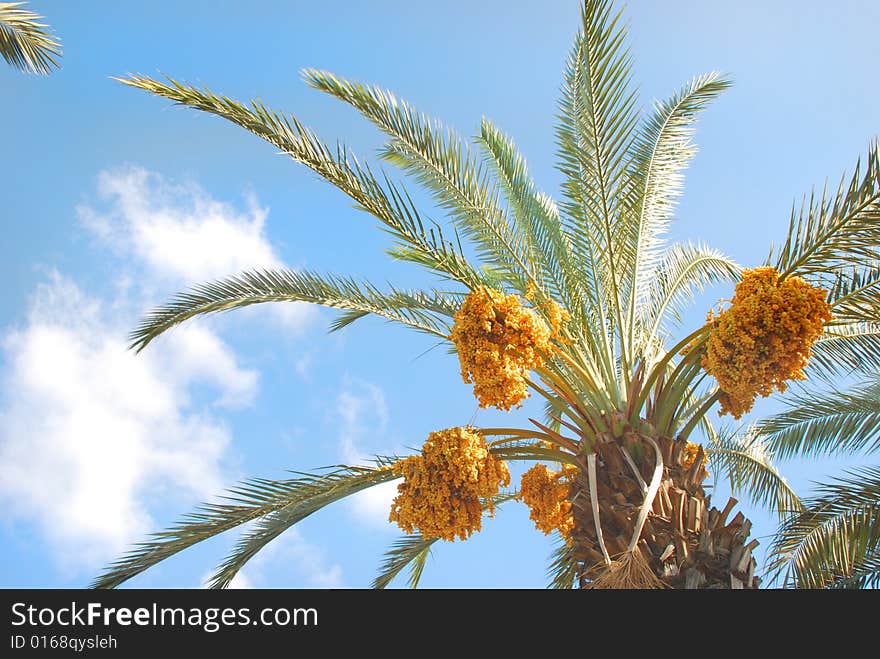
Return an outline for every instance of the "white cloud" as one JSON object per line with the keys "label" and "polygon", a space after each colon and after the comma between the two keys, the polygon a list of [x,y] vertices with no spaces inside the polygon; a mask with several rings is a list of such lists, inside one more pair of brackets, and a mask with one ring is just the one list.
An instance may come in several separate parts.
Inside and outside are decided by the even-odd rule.
{"label": "white cloud", "polygon": [[[344,587],[342,568],[338,564],[328,562],[323,550],[304,540],[296,529],[290,529],[280,538],[280,542],[271,544],[264,556],[262,551],[255,560],[276,565],[280,564],[289,568],[293,568],[296,583],[300,584],[300,579],[304,579],[303,586],[317,588],[339,588]],[[255,568],[260,569],[259,561]]]}
{"label": "white cloud", "polygon": [[337,398],[335,410],[340,430],[340,448],[344,460],[350,464],[360,464],[369,460],[373,454],[363,452],[360,443],[365,438],[372,440],[371,444],[375,447],[375,441],[387,431],[389,415],[384,393],[380,387],[365,381],[346,377],[342,390]]}
{"label": "white cloud", "polygon": [[295,360],[294,365],[294,369],[301,378],[305,380],[309,380],[311,375],[311,371],[314,361],[314,356],[311,352],[307,352]]}
{"label": "white cloud", "polygon": [[81,222],[106,244],[126,255],[132,255],[150,269],[167,277],[192,283],[227,276],[248,268],[281,266],[280,260],[265,235],[265,221],[268,210],[259,207],[252,195],[247,200],[248,210],[242,212],[209,196],[203,189],[193,183],[175,184],[158,175],[137,167],[129,167],[120,170],[100,172],[98,179],[98,197],[108,205],[103,212],[87,205],[79,206],[78,211]]}
{"label": "white cloud", "polygon": [[[230,582],[228,588],[233,590],[238,589],[249,589],[254,588],[250,580],[243,572],[239,572]],[[208,577],[202,581],[207,581]]]}
{"label": "white cloud", "polygon": [[[175,183],[156,173],[130,166],[118,170],[101,172],[98,177],[98,205],[82,204],[76,209],[80,223],[98,239],[99,243],[124,258],[133,259],[150,274],[152,285],[179,290],[197,284],[238,274],[246,270],[285,267],[266,234],[265,225],[268,209],[260,207],[253,193],[245,196],[246,210],[241,211],[229,204],[216,200],[195,183]],[[288,328],[300,329],[316,316],[315,308],[305,304],[288,303],[269,305],[271,316]],[[259,307],[242,310],[247,314],[261,314]]]}
{"label": "white cloud", "polygon": [[399,481],[393,481],[372,487],[352,496],[350,500],[350,510],[359,522],[375,527],[391,529],[389,518],[392,503],[398,492],[397,488]]}
{"label": "white cloud", "polygon": [[43,530],[65,569],[95,568],[155,528],[149,513],[150,492],[186,499],[205,499],[223,488],[222,463],[231,439],[227,428],[209,413],[190,404],[191,389],[198,383],[208,384],[219,400],[243,402],[255,394],[256,374],[239,366],[229,350],[216,336],[207,335],[207,348],[194,351],[192,345],[205,329],[176,333],[156,349],[136,355],[125,346],[126,327],[112,307],[85,293],[73,282],[55,274],[34,293],[25,325],[5,332],[1,344],[7,366],[0,382],[0,489],[4,516],[31,521]]}
{"label": "white cloud", "polygon": [[[213,322],[191,321],[178,327],[138,355],[127,349],[127,336],[145,311],[172,290],[253,267],[278,267],[282,264],[265,231],[266,211],[251,196],[243,212],[216,200],[195,184],[177,184],[139,168],[130,167],[98,176],[98,203],[77,208],[81,223],[120,259],[101,292],[86,291],[72,279],[52,272],[31,296],[26,314],[18,324],[0,330],[0,520],[31,525],[43,533],[60,567],[72,574],[94,573],[156,527],[150,512],[157,501],[178,507],[215,497],[230,481],[224,474],[232,436],[217,410],[250,404],[258,389],[258,373],[241,365],[233,350],[213,331]],[[273,305],[286,328],[303,326],[314,312],[304,305]]]}
{"label": "white cloud", "polygon": [[[394,454],[397,449],[389,449],[387,441],[384,445],[377,442],[383,441],[388,430],[389,420],[388,407],[382,389],[376,385],[362,380],[346,378],[342,390],[336,400],[334,421],[340,426],[339,445],[343,460],[349,465],[368,463],[376,453]],[[397,493],[397,480],[366,489],[348,499],[349,509],[357,520],[374,527],[389,528],[388,518],[392,501]],[[373,452],[365,452],[362,445],[368,441]]]}
{"label": "white cloud", "polygon": [[190,322],[177,327],[164,349],[172,354],[167,366],[172,378],[200,378],[221,388],[223,396],[218,400],[218,404],[233,407],[244,406],[251,402],[257,386],[257,372],[241,369],[229,347],[215,334],[202,325],[194,322]]}

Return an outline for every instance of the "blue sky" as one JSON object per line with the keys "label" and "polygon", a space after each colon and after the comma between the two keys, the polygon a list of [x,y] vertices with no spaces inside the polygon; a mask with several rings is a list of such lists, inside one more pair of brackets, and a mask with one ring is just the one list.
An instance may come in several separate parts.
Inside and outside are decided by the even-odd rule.
{"label": "blue sky", "polygon": [[[305,470],[420,445],[431,430],[468,423],[477,405],[459,378],[457,360],[422,337],[372,319],[327,336],[331,312],[295,305],[247,310],[182,327],[137,356],[125,350],[126,336],[147,309],[191,284],[251,267],[276,265],[353,274],[409,287],[431,282],[425,274],[385,257],[386,237],[339,193],[243,130],[122,86],[109,78],[129,72],[170,75],[240,99],[256,98],[295,115],[329,141],[339,138],[367,157],[381,144],[380,136],[351,110],[303,85],[297,71],[310,66],[385,86],[470,136],[484,114],[515,138],[541,188],[557,192],[553,133],[555,106],[564,61],[580,17],[576,0],[532,2],[269,2],[181,2],[121,3],[35,0],[29,6],[44,15],[64,42],[62,68],[47,78],[33,78],[0,66],[0,115],[6,157],[0,159],[2,227],[0,339],[0,586],[82,587],[118,552],[247,476],[283,477],[285,468]],[[696,137],[700,151],[690,169],[671,237],[705,240],[747,266],[763,262],[771,243],[783,240],[792,203],[814,186],[850,170],[880,128],[880,92],[875,81],[880,5],[870,0],[717,3],[633,0],[626,7],[642,105],[666,96],[693,76],[716,69],[732,75],[735,85],[706,113]],[[397,529],[386,524],[388,490],[325,510],[286,535],[244,570],[240,585],[286,587],[367,587]],[[523,505],[506,505],[473,540],[439,545],[423,576],[423,587],[543,587],[552,540],[534,531]],[[180,555],[130,582],[136,587],[198,587],[236,539],[231,533]],[[789,480],[801,491],[838,464],[781,464]],[[773,532],[773,518],[744,503],[759,539]],[[718,288],[695,309],[693,323],[730,290]],[[476,423],[490,423],[496,414],[481,411]]]}

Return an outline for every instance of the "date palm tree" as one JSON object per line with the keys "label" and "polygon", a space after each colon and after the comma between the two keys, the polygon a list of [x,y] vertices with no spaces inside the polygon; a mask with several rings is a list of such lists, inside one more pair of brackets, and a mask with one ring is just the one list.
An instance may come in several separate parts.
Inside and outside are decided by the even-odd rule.
{"label": "date palm tree", "polygon": [[40,22],[41,16],[24,8],[25,2],[0,2],[0,53],[7,63],[23,72],[45,75],[58,66],[58,57],[62,54],[59,40],[49,31],[48,26]]}
{"label": "date palm tree", "polygon": [[[453,428],[431,434],[420,455],[377,457],[374,463],[303,474],[288,480],[251,479],[232,489],[222,502],[207,504],[132,550],[106,569],[93,586],[114,587],[183,549],[247,522],[255,521],[214,574],[211,585],[224,588],[249,559],[298,521],[355,492],[403,478],[390,516],[407,532],[391,547],[374,585],[382,588],[407,569],[415,587],[434,542],[466,538],[480,528],[481,511],[525,500],[539,529],[560,539],[549,566],[551,587],[755,588],[759,585],[749,524],[733,499],[715,508],[704,485],[709,473],[729,479],[734,489],[786,516],[803,505],[772,465],[767,444],[751,428],[715,427],[715,405],[739,418],[755,398],[799,373],[811,353],[807,372],[834,378],[853,363],[880,363],[876,327],[865,324],[876,308],[877,271],[865,268],[880,243],[880,163],[875,142],[865,163],[834,192],[811,197],[790,218],[787,241],[758,268],[744,270],[724,254],[701,243],[664,241],[686,167],[695,151],[692,139],[698,114],[730,84],[715,72],[693,79],[643,117],[637,112],[624,26],[608,0],[585,0],[581,25],[566,64],[556,127],[558,167],[564,178],[558,203],[537,188],[512,140],[487,119],[472,144],[386,90],[310,69],[302,73],[307,84],[356,108],[389,138],[380,156],[426,189],[448,216],[448,227],[426,220],[403,183],[360,159],[341,143],[329,147],[295,117],[170,79],[130,75],[119,81],[186,106],[217,115],[254,133],[346,194],[392,238],[391,257],[428,270],[440,281],[436,289],[382,288],[346,275],[284,270],[249,271],[197,286],[149,313],[131,337],[138,352],[163,333],[196,316],[267,302],[308,302],[340,310],[333,331],[373,314],[452,345],[481,405],[509,409],[531,392],[545,401],[544,418],[509,428]],[[719,282],[739,282],[730,308],[689,334],[680,331],[682,315],[699,290]],[[518,488],[506,489],[510,461],[533,463]]]}
{"label": "date palm tree", "polygon": [[[851,470],[832,480],[818,484],[815,494],[803,502],[805,508],[782,522],[770,552],[769,571],[782,585],[803,588],[876,588],[880,583],[880,467],[873,465]],[[763,421],[757,429],[779,456],[810,458],[825,456],[866,456],[880,450],[880,376],[873,372],[864,381],[844,391],[817,390],[801,392],[787,400],[787,409]],[[875,300],[879,291],[875,283],[873,293]]]}

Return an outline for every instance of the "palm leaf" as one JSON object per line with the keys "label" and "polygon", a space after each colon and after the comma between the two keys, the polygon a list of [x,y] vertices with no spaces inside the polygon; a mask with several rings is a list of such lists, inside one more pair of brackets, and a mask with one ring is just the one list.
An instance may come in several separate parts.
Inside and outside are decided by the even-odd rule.
{"label": "palm leaf", "polygon": [[23,72],[46,75],[59,66],[58,61],[62,51],[60,42],[56,36],[51,33],[48,26],[40,22],[43,17],[24,8],[25,2],[0,2],[0,54],[8,64]]}
{"label": "palm leaf", "polygon": [[554,448],[548,448],[538,444],[525,442],[521,443],[513,443],[490,447],[490,451],[496,458],[507,461],[546,461],[561,462],[574,465],[578,465],[574,456]]}
{"label": "palm leaf", "polygon": [[857,557],[853,566],[847,574],[831,574],[831,581],[827,584],[827,588],[840,589],[875,589],[880,587],[880,549],[873,549],[865,552]]}
{"label": "palm leaf", "polygon": [[809,363],[805,372],[826,376],[846,375],[856,372],[872,374],[880,371],[880,322],[858,322],[846,324],[830,324],[813,346]]}
{"label": "palm leaf", "polygon": [[647,284],[648,300],[643,306],[643,313],[640,322],[644,328],[642,332],[642,350],[646,351],[651,342],[667,338],[664,331],[681,324],[682,314],[695,295],[702,292],[710,285],[720,281],[736,281],[742,271],[736,263],[718,251],[701,244],[677,243],[665,250],[664,258],[654,272],[653,281]]}
{"label": "palm leaf", "polygon": [[869,263],[835,273],[835,278],[829,290],[827,298],[832,308],[834,319],[828,324],[832,327],[843,324],[874,322],[880,322],[880,263]]}
{"label": "palm leaf", "polygon": [[413,563],[409,583],[409,588],[416,588],[431,548],[438,538],[427,538],[421,535],[405,535],[394,542],[391,548],[385,555],[385,559],[380,569],[380,574],[374,579],[372,587],[378,589],[387,588],[393,580],[409,565]]}
{"label": "palm leaf", "polygon": [[539,282],[526,242],[513,229],[500,203],[499,194],[484,169],[461,138],[450,129],[422,114],[387,90],[342,79],[328,72],[306,69],[302,74],[308,84],[351,105],[392,138],[383,154],[384,158],[411,173],[434,194],[438,203],[448,211],[460,233],[474,241],[484,261],[500,268],[507,279],[522,292],[529,282]]}
{"label": "palm leaf", "polygon": [[573,554],[571,545],[563,539],[560,539],[557,546],[552,555],[552,559],[547,573],[551,580],[547,588],[556,589],[568,590],[573,588],[578,574],[578,562]]}
{"label": "palm leaf", "polygon": [[740,434],[724,429],[711,433],[705,449],[709,463],[709,469],[716,477],[727,477],[733,494],[743,494],[753,503],[772,509],[781,517],[800,510],[803,506],[798,496],[772,463],[772,453],[759,435],[752,431]]}
{"label": "palm leaf", "polygon": [[[613,14],[609,0],[585,0],[582,13],[582,29],[577,36],[568,61],[559,106],[559,121],[557,125],[558,167],[564,176],[562,209],[581,270],[591,279],[592,297],[597,307],[592,312],[599,318],[603,336],[617,326],[622,332],[623,320],[620,292],[622,273],[629,270],[635,251],[631,241],[619,239],[630,233],[624,225],[632,219],[621,212],[622,201],[630,191],[626,159],[630,151],[637,118],[635,107],[636,93],[630,89],[631,60],[625,46],[626,28],[621,24],[620,13]],[[620,336],[624,366],[627,362],[625,340]],[[613,343],[605,350],[610,356],[613,352]]]}
{"label": "palm leaf", "polygon": [[538,190],[528,171],[525,159],[520,155],[512,139],[503,133],[488,119],[483,118],[478,142],[485,153],[486,163],[494,174],[507,201],[519,233],[528,245],[529,259],[541,265],[540,274],[545,281],[550,281],[550,294],[571,312],[574,318],[583,325],[584,298],[588,293],[574,263],[570,242],[561,222],[558,209],[554,201]]}
{"label": "palm leaf", "polygon": [[872,452],[880,449],[880,376],[875,375],[863,385],[844,391],[811,391],[783,398],[787,409],[758,423],[755,429],[765,440],[772,451],[780,457],[810,457],[858,452]]}
{"label": "palm leaf", "polygon": [[880,257],[878,250],[880,237],[880,140],[875,140],[869,148],[863,173],[859,161],[849,182],[843,177],[836,193],[831,194],[826,186],[818,198],[814,192],[803,204],[799,212],[793,210],[787,239],[776,258],[776,268],[785,276],[821,276],[826,272],[877,261]]}
{"label": "palm leaf", "polygon": [[729,82],[713,72],[692,80],[668,100],[656,104],[653,112],[645,121],[635,142],[632,167],[636,193],[629,203],[636,202],[627,212],[635,218],[629,227],[635,234],[628,239],[635,245],[635,253],[628,276],[628,323],[631,334],[630,341],[634,343],[637,311],[650,312],[654,306],[651,291],[659,266],[664,255],[662,235],[666,230],[684,181],[683,171],[696,152],[692,139],[698,114],[716,97],[730,86]]}
{"label": "palm leaf", "polygon": [[258,101],[253,101],[247,106],[227,97],[214,95],[209,89],[198,89],[169,79],[164,83],[145,76],[132,75],[127,78],[116,78],[119,82],[169,99],[179,104],[213,114],[233,122],[272,144],[296,161],[303,164],[350,197],[358,207],[378,219],[396,242],[391,254],[397,258],[416,263],[472,287],[484,283],[484,277],[468,263],[459,244],[445,238],[440,226],[426,227],[406,190],[383,175],[383,181],[378,180],[369,167],[360,165],[357,159],[341,144],[333,152],[295,118],[272,111]]}
{"label": "palm leaf", "polygon": [[302,518],[326,505],[369,487],[398,478],[387,468],[392,460],[379,458],[376,467],[340,466],[319,474],[300,473],[297,478],[281,481],[261,479],[248,480],[233,489],[224,497],[225,503],[205,504],[166,531],[153,534],[151,540],[140,543],[120,559],[112,564],[92,584],[92,588],[114,588],[149,568],[187,548],[247,522],[268,516],[284,515],[286,519]]}
{"label": "palm leaf", "polygon": [[[442,315],[452,316],[456,308],[441,294],[411,293],[392,290],[389,294],[382,293],[372,284],[338,276],[320,276],[314,273],[285,270],[263,270],[246,272],[226,279],[199,285],[187,292],[179,294],[166,304],[151,312],[131,335],[132,347],[140,351],[163,332],[193,317],[267,302],[306,302],[350,311],[360,317],[366,314],[373,314],[429,334],[445,338],[449,335],[449,326],[441,319]],[[332,329],[338,329],[354,321],[355,317],[348,316],[343,322],[337,321]]]}
{"label": "palm leaf", "polygon": [[861,585],[861,575],[870,580],[871,568],[880,549],[880,468],[874,467],[851,471],[844,477],[819,486],[816,496],[806,501],[804,510],[781,523],[769,557],[769,569],[774,578],[799,588],[821,588],[845,585],[847,581],[855,581],[850,585]]}

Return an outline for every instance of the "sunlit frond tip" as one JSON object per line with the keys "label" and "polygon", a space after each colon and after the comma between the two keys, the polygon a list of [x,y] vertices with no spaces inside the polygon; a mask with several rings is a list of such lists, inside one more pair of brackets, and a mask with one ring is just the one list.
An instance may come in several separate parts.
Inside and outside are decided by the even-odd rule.
{"label": "sunlit frond tip", "polygon": [[24,8],[25,2],[0,2],[0,53],[7,63],[18,70],[28,73],[46,75],[59,66],[58,59],[62,53],[60,41],[50,30],[49,26],[39,21],[44,17]]}
{"label": "sunlit frond tip", "polygon": [[814,275],[849,266],[859,266],[879,259],[878,246],[880,242],[880,139],[875,138],[869,146],[867,157],[858,161],[850,178],[842,177],[836,193],[825,187],[819,194],[814,191],[804,202],[800,210],[792,213],[787,240],[776,257],[776,268],[786,276]]}

